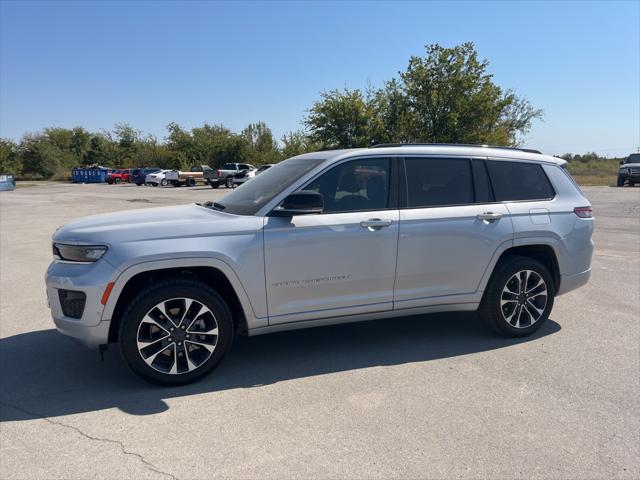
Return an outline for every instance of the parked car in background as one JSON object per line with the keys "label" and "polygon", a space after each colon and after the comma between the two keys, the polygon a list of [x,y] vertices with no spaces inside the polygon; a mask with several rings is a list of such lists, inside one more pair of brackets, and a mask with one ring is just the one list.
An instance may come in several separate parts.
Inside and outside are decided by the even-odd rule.
{"label": "parked car in background", "polygon": [[145,184],[150,185],[157,187],[158,185],[163,186],[169,185],[165,177],[167,173],[173,170],[164,169],[153,173],[147,174],[145,180]]}
{"label": "parked car in background", "polygon": [[176,187],[187,186],[195,186],[198,181],[208,183],[205,177],[205,174],[212,172],[212,168],[206,165],[197,165],[192,167],[191,167],[189,171],[183,171],[173,170],[167,173],[165,177],[168,183],[169,183]]}
{"label": "parked car in background", "polygon": [[15,180],[12,174],[0,174],[0,191],[10,191],[15,189]]}
{"label": "parked car in background", "polygon": [[137,186],[141,186],[145,184],[147,175],[162,170],[158,167],[147,167],[141,168],[133,169],[131,175],[131,183],[135,183]]}
{"label": "parked car in background", "polygon": [[130,182],[131,176],[131,169],[119,169],[113,171],[108,174],[107,179],[107,183],[112,184],[126,183]]}
{"label": "parked car in background", "polygon": [[235,174],[245,170],[255,170],[255,167],[249,164],[237,163],[226,163],[221,168],[213,171],[205,172],[204,177],[205,182],[209,184],[213,188],[219,188],[220,185],[224,185],[228,188],[233,188],[235,184],[234,179]]}
{"label": "parked car in background", "polygon": [[256,172],[256,176],[257,175],[265,171],[274,166],[274,164],[266,164],[257,168]]}
{"label": "parked car in background", "polygon": [[630,154],[625,160],[621,162],[618,175],[617,184],[618,187],[622,187],[626,183],[633,187],[636,183],[640,183],[640,153]]}
{"label": "parked car in background", "polygon": [[248,165],[252,168],[242,170],[233,176],[234,186],[238,186],[250,180],[256,176],[257,169],[255,167]]}
{"label": "parked car in background", "polygon": [[[149,382],[178,386],[204,377],[223,360],[237,332],[252,335],[331,324],[451,311],[474,311],[498,334],[520,338],[537,332],[548,319],[556,297],[584,285],[590,279],[594,223],[592,207],[566,170],[567,161],[526,149],[444,145],[385,145],[377,147],[309,153],[283,161],[218,201],[91,216],[61,226],[53,235],[53,260],[46,273],[47,294],[56,329],[93,347],[117,342],[130,370]],[[379,328],[393,330],[392,321]]]}

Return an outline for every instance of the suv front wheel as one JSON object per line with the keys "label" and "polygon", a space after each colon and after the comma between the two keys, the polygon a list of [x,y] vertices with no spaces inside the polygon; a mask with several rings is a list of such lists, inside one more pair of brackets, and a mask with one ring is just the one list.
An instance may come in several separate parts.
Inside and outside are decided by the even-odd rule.
{"label": "suv front wheel", "polygon": [[177,279],[166,281],[142,291],[131,303],[123,315],[119,333],[120,349],[127,364],[136,375],[149,382],[162,385],[182,385],[198,380],[209,373],[219,364],[231,345],[233,334],[233,322],[229,309],[224,301],[213,289],[197,281]]}
{"label": "suv front wheel", "polygon": [[554,298],[554,285],[550,274],[546,267],[535,259],[524,257],[510,257],[500,263],[494,272],[489,282],[479,309],[480,317],[493,329],[504,336],[517,337],[523,337],[531,334],[538,330],[547,320],[553,306]]}

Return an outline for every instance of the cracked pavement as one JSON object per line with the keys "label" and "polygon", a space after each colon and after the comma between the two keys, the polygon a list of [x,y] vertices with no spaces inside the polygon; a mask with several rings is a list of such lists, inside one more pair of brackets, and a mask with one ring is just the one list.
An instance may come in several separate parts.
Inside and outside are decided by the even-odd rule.
{"label": "cracked pavement", "polygon": [[585,288],[557,298],[549,323],[534,337],[518,340],[497,338],[472,314],[431,315],[296,331],[236,340],[228,358],[211,376],[193,385],[174,389],[154,387],[141,382],[128,371],[113,345],[104,358],[54,331],[46,303],[43,275],[50,258],[50,236],[59,224],[92,213],[219,199],[226,192],[205,187],[184,188],[53,184],[0,193],[0,479],[35,478],[94,479],[131,478],[497,478],[640,478],[640,188],[585,187],[585,192],[594,205],[597,222],[592,280]]}

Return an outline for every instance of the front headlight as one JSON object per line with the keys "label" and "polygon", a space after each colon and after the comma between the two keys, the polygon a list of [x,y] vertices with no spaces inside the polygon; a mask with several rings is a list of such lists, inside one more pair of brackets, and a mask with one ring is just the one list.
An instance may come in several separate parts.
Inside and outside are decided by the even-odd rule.
{"label": "front headlight", "polygon": [[94,262],[101,258],[107,250],[107,246],[97,245],[85,246],[69,245],[57,243],[53,243],[53,253],[54,257],[65,261],[84,262]]}

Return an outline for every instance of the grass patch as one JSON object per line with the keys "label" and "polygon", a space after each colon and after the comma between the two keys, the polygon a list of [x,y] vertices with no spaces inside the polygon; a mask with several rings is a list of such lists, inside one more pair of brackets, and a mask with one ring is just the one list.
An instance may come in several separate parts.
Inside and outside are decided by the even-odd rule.
{"label": "grass patch", "polygon": [[588,186],[613,186],[616,184],[619,166],[618,160],[592,160],[587,162],[573,161],[569,162],[568,169],[571,174],[578,184]]}

